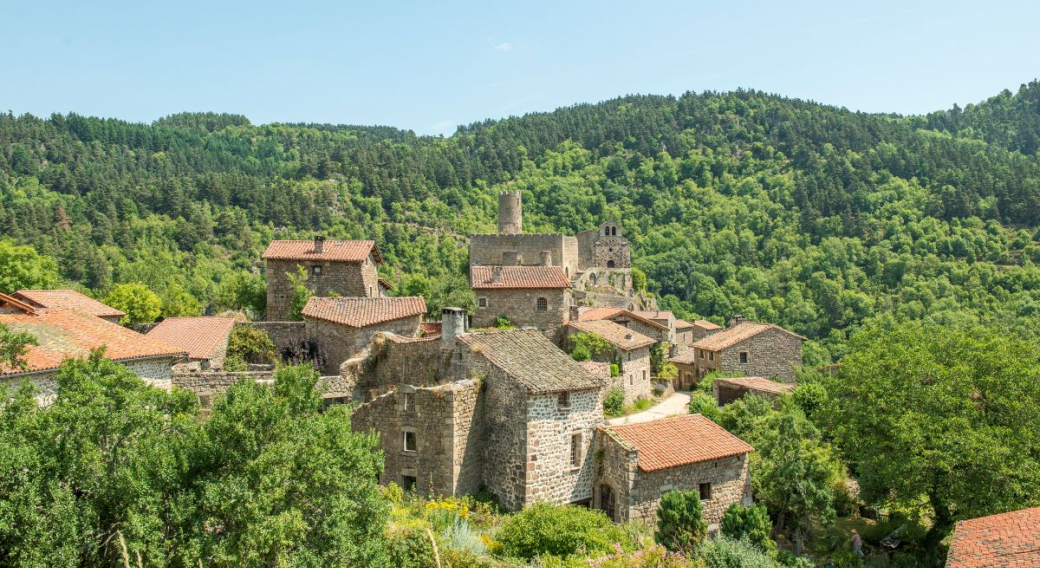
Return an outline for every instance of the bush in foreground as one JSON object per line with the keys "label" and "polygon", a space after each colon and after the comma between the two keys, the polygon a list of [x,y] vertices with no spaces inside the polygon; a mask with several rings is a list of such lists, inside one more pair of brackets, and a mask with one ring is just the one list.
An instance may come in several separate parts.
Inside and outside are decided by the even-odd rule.
{"label": "bush in foreground", "polygon": [[674,490],[667,493],[662,497],[660,506],[657,511],[657,530],[655,534],[655,540],[670,550],[689,556],[694,556],[707,535],[707,524],[703,519],[701,502],[698,493]]}
{"label": "bush in foreground", "polygon": [[564,558],[576,554],[595,556],[610,552],[615,543],[621,543],[623,547],[630,547],[626,534],[601,512],[571,505],[558,506],[545,503],[537,503],[506,519],[495,536],[501,544],[505,555],[525,559],[548,555]]}

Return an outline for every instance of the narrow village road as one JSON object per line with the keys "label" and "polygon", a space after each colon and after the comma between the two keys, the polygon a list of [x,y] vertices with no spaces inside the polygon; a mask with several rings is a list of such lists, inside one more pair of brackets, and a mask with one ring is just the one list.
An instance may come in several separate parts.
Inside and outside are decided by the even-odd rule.
{"label": "narrow village road", "polygon": [[647,422],[664,418],[675,415],[681,415],[689,413],[687,409],[690,399],[690,393],[687,391],[677,391],[669,397],[650,409],[630,415],[607,420],[607,424],[616,425]]}

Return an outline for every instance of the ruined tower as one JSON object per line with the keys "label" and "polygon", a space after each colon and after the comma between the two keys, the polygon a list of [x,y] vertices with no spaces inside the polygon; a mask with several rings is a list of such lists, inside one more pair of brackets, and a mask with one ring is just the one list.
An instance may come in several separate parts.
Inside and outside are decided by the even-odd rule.
{"label": "ruined tower", "polygon": [[499,234],[522,234],[522,214],[521,195],[520,191],[510,191],[500,193],[499,198],[498,227]]}

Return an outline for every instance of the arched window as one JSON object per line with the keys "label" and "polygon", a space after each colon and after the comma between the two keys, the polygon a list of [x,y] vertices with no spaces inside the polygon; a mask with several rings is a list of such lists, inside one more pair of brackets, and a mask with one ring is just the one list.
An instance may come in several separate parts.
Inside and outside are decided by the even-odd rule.
{"label": "arched window", "polygon": [[611,232],[612,236],[616,236],[617,234],[617,227],[611,227]]}
{"label": "arched window", "polygon": [[609,236],[610,232],[610,231],[609,227],[604,227],[603,230],[603,236]]}
{"label": "arched window", "polygon": [[615,268],[615,261],[613,260],[608,260],[607,263],[607,268]]}
{"label": "arched window", "polygon": [[539,311],[547,311],[548,305],[547,299],[543,297],[544,298],[538,298],[536,304],[536,309]]}

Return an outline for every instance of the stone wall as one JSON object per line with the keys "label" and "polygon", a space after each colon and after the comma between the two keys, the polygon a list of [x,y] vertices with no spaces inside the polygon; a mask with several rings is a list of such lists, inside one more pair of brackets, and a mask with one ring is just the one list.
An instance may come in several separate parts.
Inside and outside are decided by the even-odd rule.
{"label": "stone wall", "polygon": [[[802,365],[802,340],[778,329],[769,329],[733,346],[716,353],[718,367],[723,373],[747,376],[776,377],[782,382],[793,385],[796,381],[795,369]],[[740,352],[747,352],[747,363],[740,363]]]}
{"label": "stone wall", "polygon": [[213,395],[223,393],[230,387],[244,380],[251,380],[268,383],[273,382],[274,371],[262,371],[260,372],[196,372],[174,373],[172,377],[172,385],[192,392],[197,395]]}
{"label": "stone wall", "polygon": [[[326,297],[334,293],[346,297],[378,297],[383,293],[379,285],[375,260],[371,254],[361,263],[318,261],[266,260],[267,291],[267,320],[272,321],[284,321],[290,319],[293,292],[292,285],[288,275],[296,272],[299,266],[303,266],[307,274],[306,286],[317,296]],[[319,275],[314,273],[314,266],[321,266]]]}
{"label": "stone wall", "polygon": [[358,356],[341,366],[341,375],[357,385],[359,401],[366,401],[401,385],[432,386],[440,382],[447,355],[442,355],[440,338],[404,338],[387,334],[376,334],[368,349]]}
{"label": "stone wall", "polygon": [[[164,357],[137,360],[121,363],[136,375],[149,384],[168,391],[171,386],[172,367],[176,359]],[[58,391],[57,370],[0,378],[0,385],[4,385],[11,389],[16,389],[26,381],[32,384],[36,390],[35,400],[42,406],[47,406],[53,403],[57,396]]]}
{"label": "stone wall", "polygon": [[489,366],[483,358],[471,353],[463,353],[462,369],[468,369],[482,386],[484,415],[480,454],[483,465],[481,475],[484,486],[499,499],[500,504],[508,510],[519,510],[525,504],[527,477],[526,473],[528,449],[527,438],[527,392],[498,368]]}
{"label": "stone wall", "polygon": [[651,366],[648,346],[631,351],[625,352],[618,350],[615,355],[621,359],[620,376],[612,379],[613,386],[619,386],[625,391],[625,404],[630,404],[641,398],[650,399],[652,394]]}
{"label": "stone wall", "polygon": [[[487,307],[477,307],[472,319],[472,325],[476,328],[486,328],[493,327],[497,317],[504,314],[515,327],[534,327],[543,331],[550,340],[555,340],[561,327],[568,321],[570,302],[569,291],[565,289],[485,289],[475,291],[477,298],[487,298]],[[547,311],[540,311],[536,309],[538,298],[545,298],[547,302]]]}
{"label": "stone wall", "polygon": [[376,332],[388,332],[407,337],[417,337],[422,316],[416,315],[361,328],[356,328],[323,320],[306,318],[306,336],[316,341],[327,356],[327,362],[324,371],[327,375],[339,374],[341,365],[366,350]]}
{"label": "stone wall", "polygon": [[699,382],[700,378],[695,364],[677,363],[673,363],[679,372],[674,382],[676,390],[690,390]]}
{"label": "stone wall", "polygon": [[670,330],[652,326],[647,324],[640,320],[626,316],[625,314],[619,314],[609,319],[617,323],[636,332],[654,339],[659,342],[664,341],[671,343],[673,338],[671,334]]}
{"label": "stone wall", "polygon": [[[591,500],[591,494],[595,454],[592,450],[595,430],[603,421],[602,396],[599,388],[568,392],[568,407],[560,407],[558,393],[541,394],[527,397],[527,447],[526,458],[527,488],[523,506],[539,501],[563,504]],[[580,435],[580,463],[576,466],[571,463],[572,441],[576,435]]]}
{"label": "stone wall", "polygon": [[305,322],[301,321],[268,321],[266,322],[237,322],[236,325],[249,327],[263,331],[267,334],[275,345],[278,352],[286,348],[293,339],[301,340],[306,338],[306,331]]}
{"label": "stone wall", "polygon": [[711,498],[702,501],[704,518],[709,524],[709,530],[716,530],[726,510],[734,503],[751,504],[750,480],[747,454],[648,472],[638,468],[638,452],[606,430],[599,430],[597,449],[602,451],[596,477],[594,507],[605,510],[603,486],[609,486],[615,500],[615,520],[621,522],[632,520],[654,520],[662,495],[672,490],[680,490],[698,492],[702,483],[710,483]]}
{"label": "stone wall", "polygon": [[576,238],[557,234],[492,234],[470,236],[470,266],[489,266],[502,265],[505,253],[516,253],[521,259],[520,265],[529,266],[541,265],[541,252],[548,251],[552,254],[552,266],[561,266],[569,278],[573,278],[578,273],[578,244]]}
{"label": "stone wall", "polygon": [[6,386],[12,392],[21,387],[23,383],[28,382],[34,387],[36,392],[35,397],[37,404],[44,406],[48,406],[54,403],[57,396],[58,389],[57,374],[56,370],[51,372],[35,373],[27,375],[9,376],[0,378],[0,385]]}

